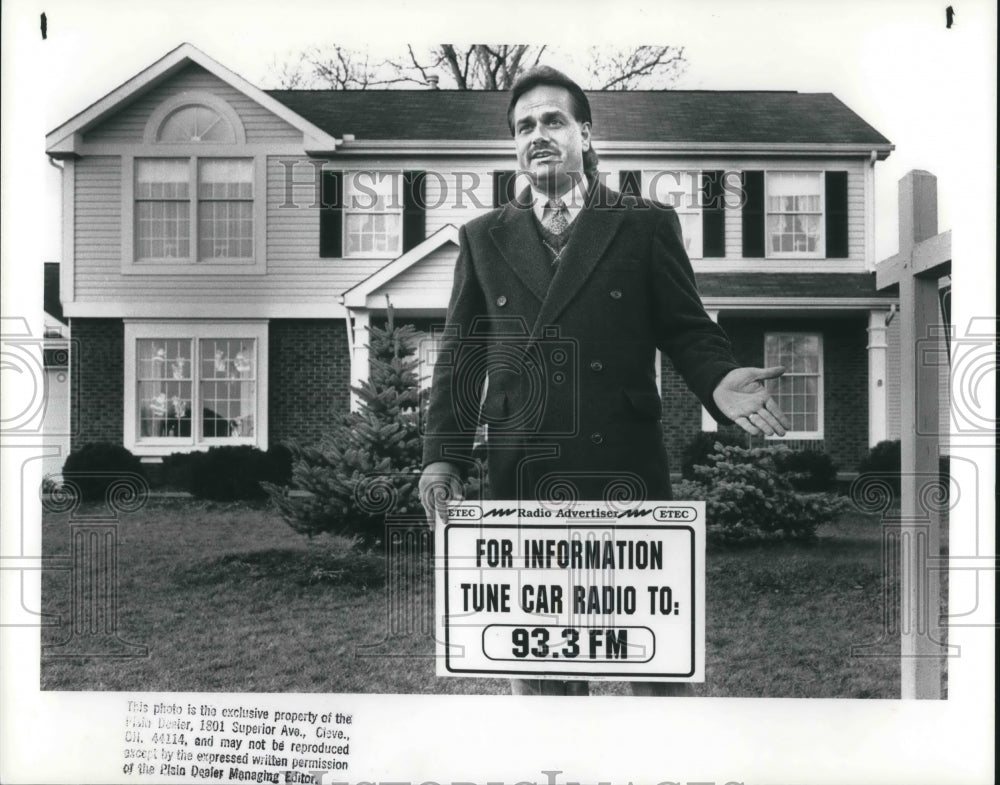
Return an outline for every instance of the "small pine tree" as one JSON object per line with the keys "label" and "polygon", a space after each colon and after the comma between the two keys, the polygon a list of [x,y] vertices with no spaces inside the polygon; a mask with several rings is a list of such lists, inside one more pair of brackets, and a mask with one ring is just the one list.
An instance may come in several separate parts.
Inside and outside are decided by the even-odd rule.
{"label": "small pine tree", "polygon": [[418,429],[421,400],[417,370],[417,330],[411,325],[395,326],[391,307],[386,328],[369,326],[370,378],[352,389],[359,398],[359,410],[340,415],[316,445],[288,444],[292,454],[292,487],[308,493],[291,495],[289,487],[265,484],[266,489],[291,528],[310,536],[324,532],[358,536],[369,544],[381,538],[387,513],[413,514],[421,511],[418,488],[422,457],[422,442]]}

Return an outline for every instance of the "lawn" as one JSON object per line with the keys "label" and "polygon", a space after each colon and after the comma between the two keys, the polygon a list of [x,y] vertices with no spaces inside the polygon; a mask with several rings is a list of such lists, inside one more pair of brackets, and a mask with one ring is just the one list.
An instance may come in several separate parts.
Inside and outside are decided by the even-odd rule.
{"label": "lawn", "polygon": [[[127,642],[148,646],[147,657],[42,657],[42,689],[61,690],[502,694],[509,691],[506,680],[435,678],[432,637],[425,633],[386,635],[391,623],[382,557],[348,558],[325,542],[309,541],[294,533],[266,506],[209,503],[183,499],[157,499],[138,512],[123,515],[118,525],[118,635]],[[899,695],[899,657],[851,657],[851,646],[878,641],[882,636],[881,530],[877,519],[854,516],[822,529],[816,543],[783,543],[737,549],[710,549],[707,560],[706,682],[694,688],[701,696],[895,698]],[[43,576],[43,610],[69,620],[70,572],[50,569]],[[47,512],[42,523],[45,556],[69,556],[68,515]],[[430,630],[433,589],[428,572],[418,564],[410,583],[421,617],[411,620],[411,628]],[[43,629],[43,644],[58,644],[70,635],[66,625]],[[621,683],[592,684],[592,693],[622,693]],[[898,653],[898,636],[878,647],[881,654]]]}

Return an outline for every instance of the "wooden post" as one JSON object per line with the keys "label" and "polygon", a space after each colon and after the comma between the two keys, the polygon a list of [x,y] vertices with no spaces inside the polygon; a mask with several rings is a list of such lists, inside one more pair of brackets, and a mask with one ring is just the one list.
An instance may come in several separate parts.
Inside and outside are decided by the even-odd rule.
{"label": "wooden post", "polygon": [[950,233],[938,236],[936,178],[927,172],[911,171],[899,183],[899,253],[876,268],[878,289],[898,282],[900,303],[901,361],[901,442],[902,464],[900,535],[900,557],[901,693],[903,698],[940,699],[943,647],[935,636],[940,610],[940,582],[936,563],[940,555],[940,516],[926,500],[930,485],[937,486],[939,433],[938,366],[927,358],[936,353],[930,328],[938,324],[938,279],[951,269]]}

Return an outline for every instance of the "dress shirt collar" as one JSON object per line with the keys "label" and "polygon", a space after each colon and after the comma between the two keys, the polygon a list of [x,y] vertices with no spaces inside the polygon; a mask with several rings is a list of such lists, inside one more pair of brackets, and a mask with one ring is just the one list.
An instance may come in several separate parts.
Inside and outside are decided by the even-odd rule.
{"label": "dress shirt collar", "polygon": [[[586,180],[576,180],[573,188],[559,195],[565,203],[568,212],[567,221],[571,225],[585,205],[587,198]],[[550,197],[535,189],[532,184],[531,189],[533,200],[533,211],[537,220],[541,223],[545,207]]]}

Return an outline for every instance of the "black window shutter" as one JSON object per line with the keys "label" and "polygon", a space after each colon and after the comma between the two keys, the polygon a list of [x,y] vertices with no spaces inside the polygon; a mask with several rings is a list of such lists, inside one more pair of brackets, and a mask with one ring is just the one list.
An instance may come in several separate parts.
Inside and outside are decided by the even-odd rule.
{"label": "black window shutter", "polygon": [[848,212],[847,171],[827,171],[825,177],[825,211],[826,257],[831,258],[848,258]]}
{"label": "black window shutter", "polygon": [[720,170],[702,171],[700,185],[703,196],[702,219],[702,255],[706,258],[720,258],[725,256],[725,211],[722,187],[722,180],[724,172]]}
{"label": "black window shutter", "polygon": [[764,171],[742,171],[742,184],[744,195],[744,203],[742,211],[742,256],[749,258],[761,258],[765,256],[765,250]]}
{"label": "black window shutter", "polygon": [[642,182],[642,174],[640,170],[622,170],[620,173],[620,183],[619,188],[621,194],[641,198],[642,194],[641,184]]}
{"label": "black window shutter", "polygon": [[493,172],[493,207],[500,207],[514,200],[517,196],[514,192],[515,186],[515,178],[516,172],[512,170],[498,170]]}
{"label": "black window shutter", "polygon": [[426,196],[425,191],[426,175],[425,171],[405,171],[403,175],[403,252],[408,251],[424,240],[426,235]]}
{"label": "black window shutter", "polygon": [[342,171],[321,170],[321,206],[319,211],[320,233],[319,250],[321,258],[340,258],[343,254],[343,184]]}

